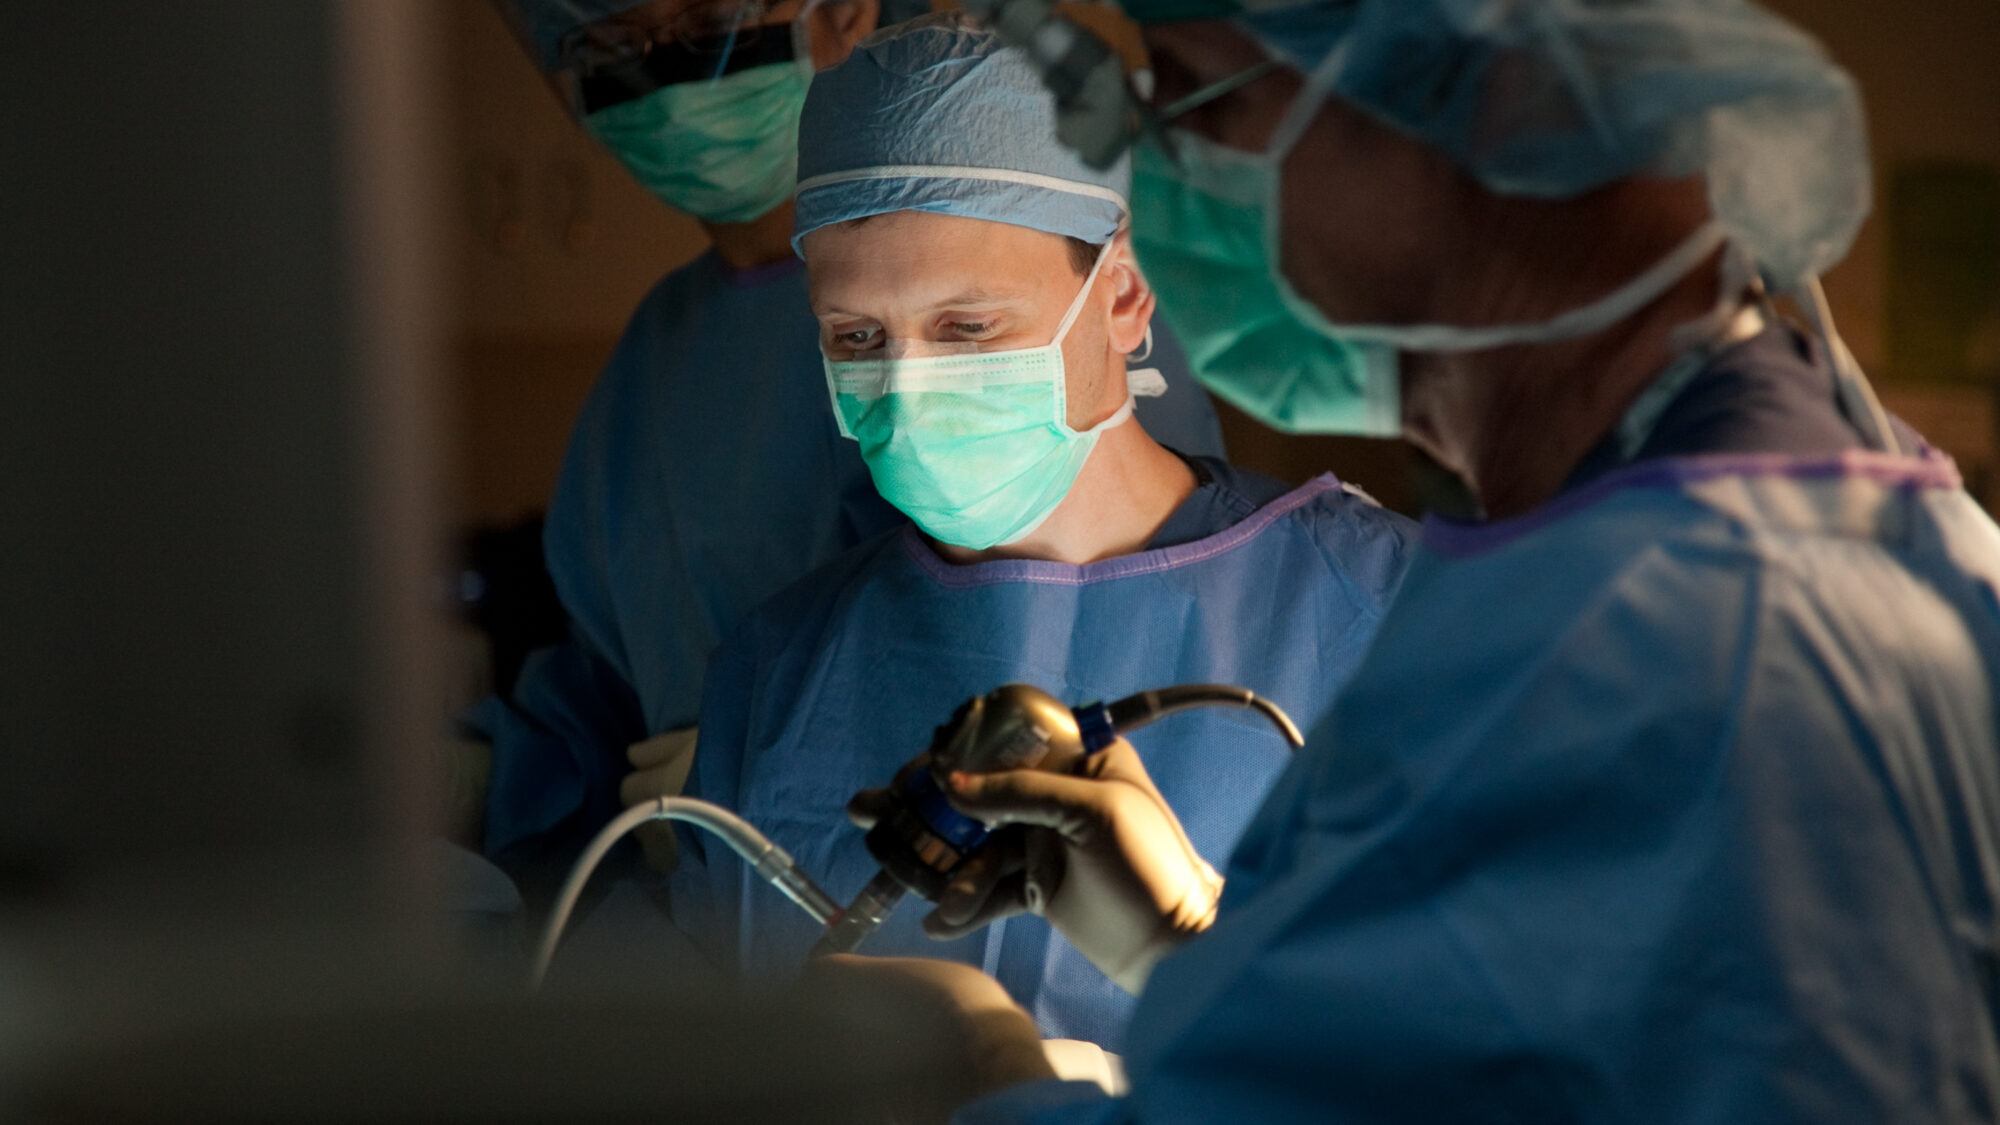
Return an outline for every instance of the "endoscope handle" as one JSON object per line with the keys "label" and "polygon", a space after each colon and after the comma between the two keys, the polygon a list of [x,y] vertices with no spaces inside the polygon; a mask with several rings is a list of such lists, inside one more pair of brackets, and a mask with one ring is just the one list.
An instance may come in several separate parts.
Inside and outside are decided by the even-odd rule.
{"label": "endoscope handle", "polygon": [[902,796],[929,829],[948,844],[961,852],[967,852],[979,846],[990,833],[983,823],[960,812],[952,806],[930,769],[916,769],[908,772],[902,783]]}
{"label": "endoscope handle", "polygon": [[[932,833],[961,854],[968,854],[983,845],[991,833],[983,823],[960,812],[952,806],[931,768],[919,768],[906,771],[899,784],[904,803]],[[1084,755],[1093,754],[1112,744],[1118,736],[1114,718],[1109,705],[1096,702],[1072,709]],[[934,734],[933,753],[952,742],[965,728],[964,719],[978,701],[963,707]],[[999,768],[1022,768],[1001,764]]]}
{"label": "endoscope handle", "polygon": [[[956,846],[964,846],[972,835],[963,828],[965,824],[978,825],[951,807],[929,769],[910,770],[903,780],[904,796],[911,800],[920,814],[935,827],[953,826],[944,833],[946,840]],[[1111,708],[1102,702],[1094,702],[1072,709],[1085,755],[1097,753],[1117,740],[1118,733]]]}
{"label": "endoscope handle", "polygon": [[[909,771],[903,781],[903,795],[934,831],[954,847],[962,851],[971,851],[984,842],[989,832],[982,823],[959,812],[949,802],[929,769]],[[1085,755],[1094,754],[1116,742],[1118,734],[1110,708],[1102,702],[1093,702],[1073,709]]]}

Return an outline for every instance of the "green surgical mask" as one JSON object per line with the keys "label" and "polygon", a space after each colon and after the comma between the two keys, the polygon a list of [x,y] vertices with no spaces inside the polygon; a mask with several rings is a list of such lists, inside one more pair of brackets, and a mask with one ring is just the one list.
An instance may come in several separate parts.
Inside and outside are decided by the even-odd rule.
{"label": "green surgical mask", "polygon": [[749,68],[709,81],[677,83],[588,115],[584,122],[643,185],[668,204],[706,222],[743,223],[775,210],[795,193],[798,122],[812,74],[803,54],[799,60]]}
{"label": "green surgical mask", "polygon": [[1389,346],[1353,343],[1324,334],[1301,317],[1280,280],[1270,246],[1277,186],[1274,161],[1264,155],[1241,153],[1181,129],[1171,130],[1177,156],[1171,159],[1148,141],[1133,153],[1133,245],[1143,270],[1154,286],[1161,314],[1182,343],[1194,374],[1216,395],[1273,428],[1293,433],[1330,433],[1390,437],[1400,433],[1398,353]]}
{"label": "green surgical mask", "polygon": [[[1148,143],[1134,152],[1134,249],[1158,289],[1161,311],[1185,345],[1196,374],[1216,394],[1277,429],[1393,437],[1400,432],[1400,352],[1450,353],[1569,340],[1601,331],[1656,299],[1724,244],[1724,232],[1714,221],[1693,231],[1654,265],[1589,303],[1541,321],[1490,325],[1335,323],[1294,288],[1281,269],[1281,166],[1333,90],[1343,59],[1337,49],[1314,71],[1275,128],[1264,153],[1242,153],[1182,129],[1169,129],[1172,159]],[[1182,101],[1191,105],[1236,87],[1264,69],[1255,68]],[[1720,307],[1704,321],[1726,320],[1731,308]]]}
{"label": "green surgical mask", "polygon": [[[1068,425],[1065,364],[1061,344],[1080,312],[1106,257],[1102,253],[1048,345],[996,352],[970,352],[850,361],[825,360],[826,378],[841,434],[856,441],[878,491],[933,538],[976,551],[1018,540],[1042,524],[1063,501],[1102,433],[1132,417],[1132,398],[1100,424],[1079,432]],[[1135,383],[1148,373],[1133,372]]]}

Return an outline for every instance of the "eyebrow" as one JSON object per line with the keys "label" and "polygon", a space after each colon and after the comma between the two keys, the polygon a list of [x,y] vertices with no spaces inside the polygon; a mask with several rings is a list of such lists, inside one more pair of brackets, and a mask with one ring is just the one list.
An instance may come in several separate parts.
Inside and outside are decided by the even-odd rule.
{"label": "eyebrow", "polygon": [[[920,311],[924,313],[933,313],[941,310],[955,308],[980,308],[1022,303],[1032,297],[1032,291],[1002,292],[975,286],[950,297],[924,306]],[[813,313],[819,317],[842,316],[861,318],[872,318],[870,314],[851,312],[814,301]]]}

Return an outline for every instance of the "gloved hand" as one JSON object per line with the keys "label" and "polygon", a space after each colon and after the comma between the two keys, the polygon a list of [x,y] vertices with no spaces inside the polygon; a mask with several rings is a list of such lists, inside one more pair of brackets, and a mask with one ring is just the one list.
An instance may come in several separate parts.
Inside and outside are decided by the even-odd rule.
{"label": "gloved hand", "polygon": [[[699,728],[691,726],[663,733],[628,747],[628,760],[634,769],[620,784],[620,801],[628,808],[664,797],[681,795],[690,774]],[[639,839],[647,866],[660,874],[672,873],[677,863],[678,845],[671,822],[655,820],[639,826],[633,833]]]}
{"label": "gloved hand", "polygon": [[[1101,971],[1129,992],[1140,992],[1153,966],[1182,942],[1212,925],[1223,880],[1195,849],[1129,743],[1122,740],[1082,761],[1077,776],[1022,769],[983,774],[953,774],[947,779],[946,796],[960,810],[993,826],[1021,826],[995,835],[981,851],[964,862],[924,924],[930,935],[944,940],[972,932],[1001,917],[1027,910],[1044,916]],[[860,793],[849,806],[850,817],[865,828],[873,825],[890,796],[885,789]]]}
{"label": "gloved hand", "polygon": [[1129,1093],[1130,1085],[1123,1058],[1089,1041],[1069,1039],[1043,1039],[1042,1044],[1044,1057],[1059,1079],[1067,1081],[1087,1081],[1097,1085],[1106,1095],[1118,1097]]}
{"label": "gloved hand", "polygon": [[832,955],[811,960],[801,982],[807,996],[822,1003],[864,1011],[900,1010],[929,1032],[928,1046],[948,1060],[937,1089],[923,1092],[927,1105],[891,1105],[892,1116],[897,1120],[943,1118],[952,1109],[1009,1085],[1057,1077],[1035,1024],[994,979],[968,965],[931,959]]}

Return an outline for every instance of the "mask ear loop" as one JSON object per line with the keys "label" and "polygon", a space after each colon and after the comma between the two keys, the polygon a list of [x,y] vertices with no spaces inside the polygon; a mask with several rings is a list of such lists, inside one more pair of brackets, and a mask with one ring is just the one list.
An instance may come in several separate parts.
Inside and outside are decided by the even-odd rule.
{"label": "mask ear loop", "polygon": [[[1080,315],[1089,294],[1100,276],[1116,239],[1115,234],[1101,245],[1097,258],[1048,346],[1060,356],[1061,344]],[[1132,373],[1127,373],[1128,391],[1123,405],[1109,417],[1086,430],[1076,430],[1067,424],[1067,385],[1065,363],[1059,370],[1065,371],[1055,402],[1059,429],[1083,436],[1095,435],[1122,424],[1131,418],[1136,404],[1131,388]],[[1150,352],[1150,325],[1148,335]]]}
{"label": "mask ear loop", "polygon": [[1049,346],[1059,347],[1066,337],[1068,332],[1080,315],[1087,298],[1107,261],[1116,235],[1103,244],[1091,268],[1054,334]]}
{"label": "mask ear loop", "polygon": [[[1146,363],[1152,356],[1155,346],[1155,331],[1150,319],[1145,328],[1143,340],[1139,349],[1126,357],[1128,363]],[[1130,373],[1135,376],[1150,374],[1162,379],[1156,369],[1143,368]],[[1119,235],[1126,234],[1127,229],[1121,229]],[[1114,240],[1119,236],[1114,234]],[[1153,393],[1165,393],[1161,391]]]}
{"label": "mask ear loop", "polygon": [[1726,245],[1719,267],[1717,298],[1708,313],[1675,328],[1669,335],[1668,347],[1675,357],[1633,401],[1614,430],[1621,462],[1630,463],[1642,450],[1666,411],[1718,352],[1762,332],[1766,322],[1761,306],[1762,287],[1750,257],[1733,244]]}
{"label": "mask ear loop", "polygon": [[[1761,312],[1763,286],[1752,259],[1734,242],[1725,242],[1718,269],[1719,277],[1716,301],[1706,313],[1673,329],[1668,338],[1668,349],[1676,355],[1697,351],[1712,352],[1762,330],[1764,319]],[[1745,317],[1752,311],[1757,315]]]}
{"label": "mask ear loop", "polygon": [[[1163,374],[1157,367],[1130,367],[1126,374],[1128,390],[1133,397],[1162,397],[1169,389]],[[1145,332],[1145,337],[1140,350],[1136,353],[1127,357],[1127,362],[1143,364],[1150,358],[1154,348],[1154,330],[1149,322]]]}
{"label": "mask ear loop", "polygon": [[736,10],[722,48],[718,55],[717,65],[709,80],[710,85],[720,81],[724,75],[729,59],[733,53],[739,33],[748,14],[748,4],[740,5]]}
{"label": "mask ear loop", "polygon": [[[1301,315],[1320,332],[1354,343],[1377,344],[1402,350],[1433,352],[1473,351],[1516,344],[1533,344],[1582,337],[1625,318],[1659,296],[1727,241],[1725,230],[1712,221],[1693,231],[1664,257],[1617,288],[1594,300],[1533,325],[1501,325],[1484,328],[1438,324],[1383,325],[1333,324],[1306,301],[1296,300]],[[1271,198],[1266,203],[1268,264],[1284,287],[1277,224],[1283,209],[1277,196],[1282,190],[1284,160],[1303,135],[1339,81],[1352,39],[1343,39],[1313,71],[1275,129],[1264,157],[1269,166]]]}
{"label": "mask ear loop", "polygon": [[[1159,397],[1164,395],[1168,389],[1164,375],[1155,367],[1130,367],[1126,373],[1127,387],[1131,397]],[[1125,357],[1128,364],[1145,364],[1151,357],[1155,347],[1154,327],[1150,322],[1146,325],[1144,337],[1139,349]],[[1095,270],[1101,268],[1102,262],[1108,259],[1108,252],[1118,236],[1127,232],[1122,228],[1105,246]]]}
{"label": "mask ear loop", "polygon": [[1261,62],[1195,91],[1158,110],[1155,116],[1156,125],[1167,126],[1185,114],[1230,94],[1265,76],[1282,68],[1284,64],[1276,58],[1267,58]]}
{"label": "mask ear loop", "polygon": [[1282,163],[1292,148],[1296,145],[1331,94],[1340,76],[1352,43],[1351,38],[1346,38],[1332,48],[1325,59],[1308,75],[1300,90],[1274,129],[1264,155],[1269,160],[1274,184],[1282,178]]}
{"label": "mask ear loop", "polygon": [[[1127,384],[1130,394],[1136,397],[1160,397],[1167,393],[1168,387],[1163,373],[1156,367],[1127,367]],[[1126,357],[1128,364],[1145,364],[1153,355],[1156,343],[1154,325],[1148,320],[1140,349]]]}
{"label": "mask ear loop", "polygon": [[[788,23],[786,31],[792,42],[795,62],[805,70],[809,79],[814,70],[811,58],[811,41],[807,18],[823,0],[807,0],[800,11]],[[738,7],[718,59],[715,72],[709,79],[710,84],[721,81],[744,23],[749,15],[750,5],[746,3]]]}
{"label": "mask ear loop", "polygon": [[1814,330],[1826,344],[1834,371],[1838,397],[1844,412],[1874,447],[1893,456],[1902,452],[1888,417],[1867,377],[1837,331],[1828,301],[1818,277],[1808,277],[1796,294]]}
{"label": "mask ear loop", "polygon": [[1144,363],[1150,359],[1155,345],[1154,330],[1150,322],[1146,327],[1143,341],[1140,348],[1135,353],[1128,356],[1128,361],[1135,363]]}

